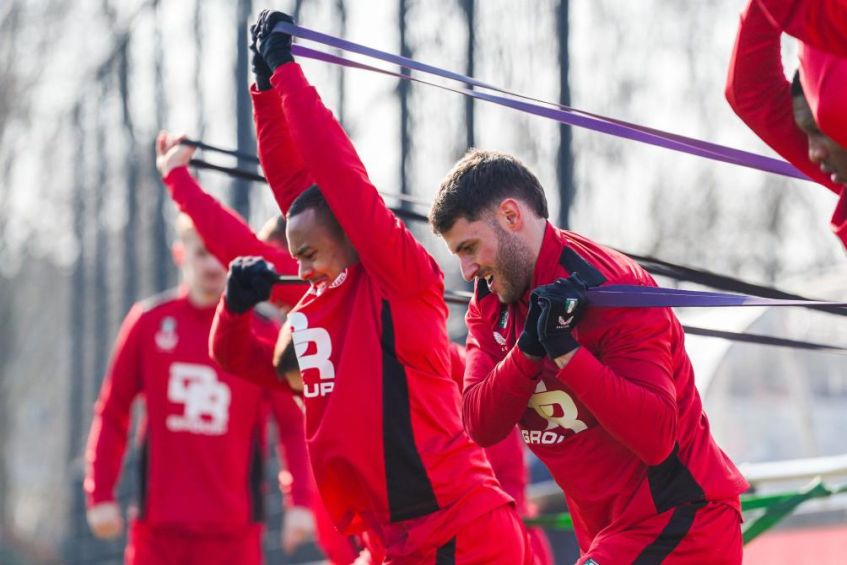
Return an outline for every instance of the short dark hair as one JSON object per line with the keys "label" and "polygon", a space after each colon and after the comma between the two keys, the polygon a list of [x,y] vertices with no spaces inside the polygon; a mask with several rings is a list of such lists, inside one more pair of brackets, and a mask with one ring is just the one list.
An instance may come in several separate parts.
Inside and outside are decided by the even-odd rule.
{"label": "short dark hair", "polygon": [[799,69],[794,73],[791,84],[791,94],[792,98],[801,97],[805,97],[805,96],[800,78],[800,74]]}
{"label": "short dark hair", "polygon": [[309,209],[313,209],[327,222],[328,226],[340,235],[344,235],[341,227],[317,185],[313,184],[296,197],[289,209],[286,217],[288,221],[293,217]]}
{"label": "short dark hair", "polygon": [[482,212],[505,198],[513,197],[527,204],[539,217],[547,218],[549,214],[546,198],[543,188],[535,175],[515,157],[505,153],[471,149],[454,166],[441,183],[429,214],[429,220],[435,234],[442,234],[450,230],[459,217],[472,221],[477,220]]}

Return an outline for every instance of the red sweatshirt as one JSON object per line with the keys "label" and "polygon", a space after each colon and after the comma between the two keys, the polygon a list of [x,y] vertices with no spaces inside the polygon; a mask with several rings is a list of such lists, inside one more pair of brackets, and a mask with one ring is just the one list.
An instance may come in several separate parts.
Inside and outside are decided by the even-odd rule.
{"label": "red sweatshirt", "polygon": [[[528,482],[528,475],[526,463],[524,456],[524,448],[519,428],[515,426],[512,432],[503,440],[483,448],[486,456],[501,486],[508,494],[514,498],[519,515],[525,517],[529,515],[529,509],[526,497],[526,489]],[[464,347],[451,341],[451,376],[462,391],[464,384],[465,362],[466,356]]]}
{"label": "red sweatshirt", "polygon": [[[338,529],[349,534],[369,529],[384,542],[390,555],[399,557],[442,546],[470,521],[512,500],[498,485],[481,449],[462,430],[458,389],[451,380],[442,274],[437,264],[382,202],[348,138],[294,62],[276,70],[271,80],[282,101],[282,111],[269,94],[254,92],[260,159],[283,212],[314,177],[333,212],[360,256],[360,262],[349,266],[331,285],[309,291],[293,310],[283,331],[292,331],[304,384],[307,443],[321,496]],[[219,319],[218,332],[224,323],[238,317],[229,313]]]}
{"label": "red sweatshirt", "polygon": [[807,44],[842,57],[847,57],[847,0],[756,0],[771,21],[773,25]]}
{"label": "red sweatshirt", "polygon": [[[581,347],[561,371],[549,359],[532,361],[515,346],[526,319],[530,291],[516,304],[502,305],[484,282],[477,284],[466,317],[468,332],[463,418],[469,434],[483,446],[503,440],[518,423],[531,450],[547,465],[566,497],[580,546],[585,552],[596,535],[625,530],[637,522],[678,505],[700,500],[722,500],[738,509],[738,494],[748,488],[745,480],[712,439],[685,350],[681,325],[669,309],[589,309],[574,331]],[[533,276],[532,288],[578,272],[588,281],[656,286],[648,274],[627,257],[548,224]]]}
{"label": "red sweatshirt", "polygon": [[726,88],[726,97],[735,112],[759,137],[784,158],[813,180],[825,186],[840,197],[831,220],[831,228],[847,247],[847,191],[843,186],[835,184],[809,159],[807,137],[794,121],[790,84],[786,79],[782,68],[780,40],[781,30],[772,25],[758,3],[753,0],[743,13],[730,64]]}
{"label": "red sweatshirt", "polygon": [[[209,251],[225,266],[238,256],[261,256],[271,263],[281,275],[297,275],[297,264],[286,249],[260,240],[241,217],[233,210],[225,206],[203,190],[185,167],[174,168],[163,180],[179,210],[191,218],[198,233]],[[306,285],[277,285],[273,288],[271,301],[289,308],[299,301],[306,289]]]}
{"label": "red sweatshirt", "polygon": [[[290,394],[269,395],[259,387],[222,371],[208,356],[207,338],[215,309],[198,308],[191,304],[184,289],[136,304],[124,319],[95,409],[86,455],[88,461],[85,484],[89,505],[112,500],[126,446],[132,402],[140,394],[145,401],[145,419],[140,429],[142,477],[140,520],[152,526],[205,534],[241,531],[261,517],[261,491],[264,427],[268,401],[281,420],[282,435],[304,433],[292,426],[289,416],[297,408]],[[306,505],[310,501],[308,467],[298,468],[297,461],[306,462],[289,441],[282,448],[299,484],[292,493],[291,504]],[[247,316],[255,333],[272,339],[277,331],[276,325],[257,316]]]}

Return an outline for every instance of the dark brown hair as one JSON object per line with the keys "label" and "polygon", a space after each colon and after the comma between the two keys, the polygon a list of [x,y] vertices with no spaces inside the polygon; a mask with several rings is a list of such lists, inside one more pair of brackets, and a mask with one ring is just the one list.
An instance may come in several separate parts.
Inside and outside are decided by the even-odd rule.
{"label": "dark brown hair", "polygon": [[506,198],[512,197],[525,203],[540,217],[547,218],[549,214],[544,190],[536,176],[516,158],[505,153],[472,149],[457,162],[442,182],[440,186],[429,214],[429,220],[434,232],[440,235],[450,230],[459,217],[470,221],[477,220],[482,212]]}

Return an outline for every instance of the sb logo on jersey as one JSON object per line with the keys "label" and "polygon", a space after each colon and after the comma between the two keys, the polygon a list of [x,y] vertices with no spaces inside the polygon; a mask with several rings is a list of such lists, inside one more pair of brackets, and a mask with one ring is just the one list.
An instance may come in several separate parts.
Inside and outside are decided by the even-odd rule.
{"label": "sb logo on jersey", "polygon": [[170,367],[167,395],[170,401],[184,405],[184,414],[167,416],[166,425],[169,430],[175,432],[184,431],[207,435],[224,435],[227,430],[231,392],[226,384],[218,380],[215,370],[207,365],[184,363],[173,363]]}
{"label": "sb logo on jersey", "polygon": [[[306,316],[300,312],[294,312],[289,315],[288,320],[292,329],[292,338],[300,370],[303,376],[304,388],[303,393],[305,398],[312,398],[325,396],[331,393],[334,387],[335,371],[330,358],[332,351],[332,344],[329,333],[324,328],[309,328]],[[306,377],[306,371],[311,369],[318,370],[318,382],[308,382],[315,380]]]}
{"label": "sb logo on jersey", "polygon": [[583,420],[579,419],[579,411],[572,397],[566,391],[558,389],[548,390],[543,380],[539,380],[534,394],[530,398],[528,406],[535,413],[530,413],[530,417],[524,417],[532,427],[544,429],[521,429],[522,435],[527,444],[542,445],[553,445],[561,443],[569,436],[588,429],[588,425]]}

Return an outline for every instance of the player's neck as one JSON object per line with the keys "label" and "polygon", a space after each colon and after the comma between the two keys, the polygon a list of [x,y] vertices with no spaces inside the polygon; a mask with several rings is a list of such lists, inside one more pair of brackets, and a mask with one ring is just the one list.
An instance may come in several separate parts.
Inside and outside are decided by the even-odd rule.
{"label": "player's neck", "polygon": [[216,305],[220,298],[220,294],[216,293],[211,293],[205,292],[199,289],[193,289],[189,288],[188,297],[189,302],[194,306],[198,308],[208,308]]}

